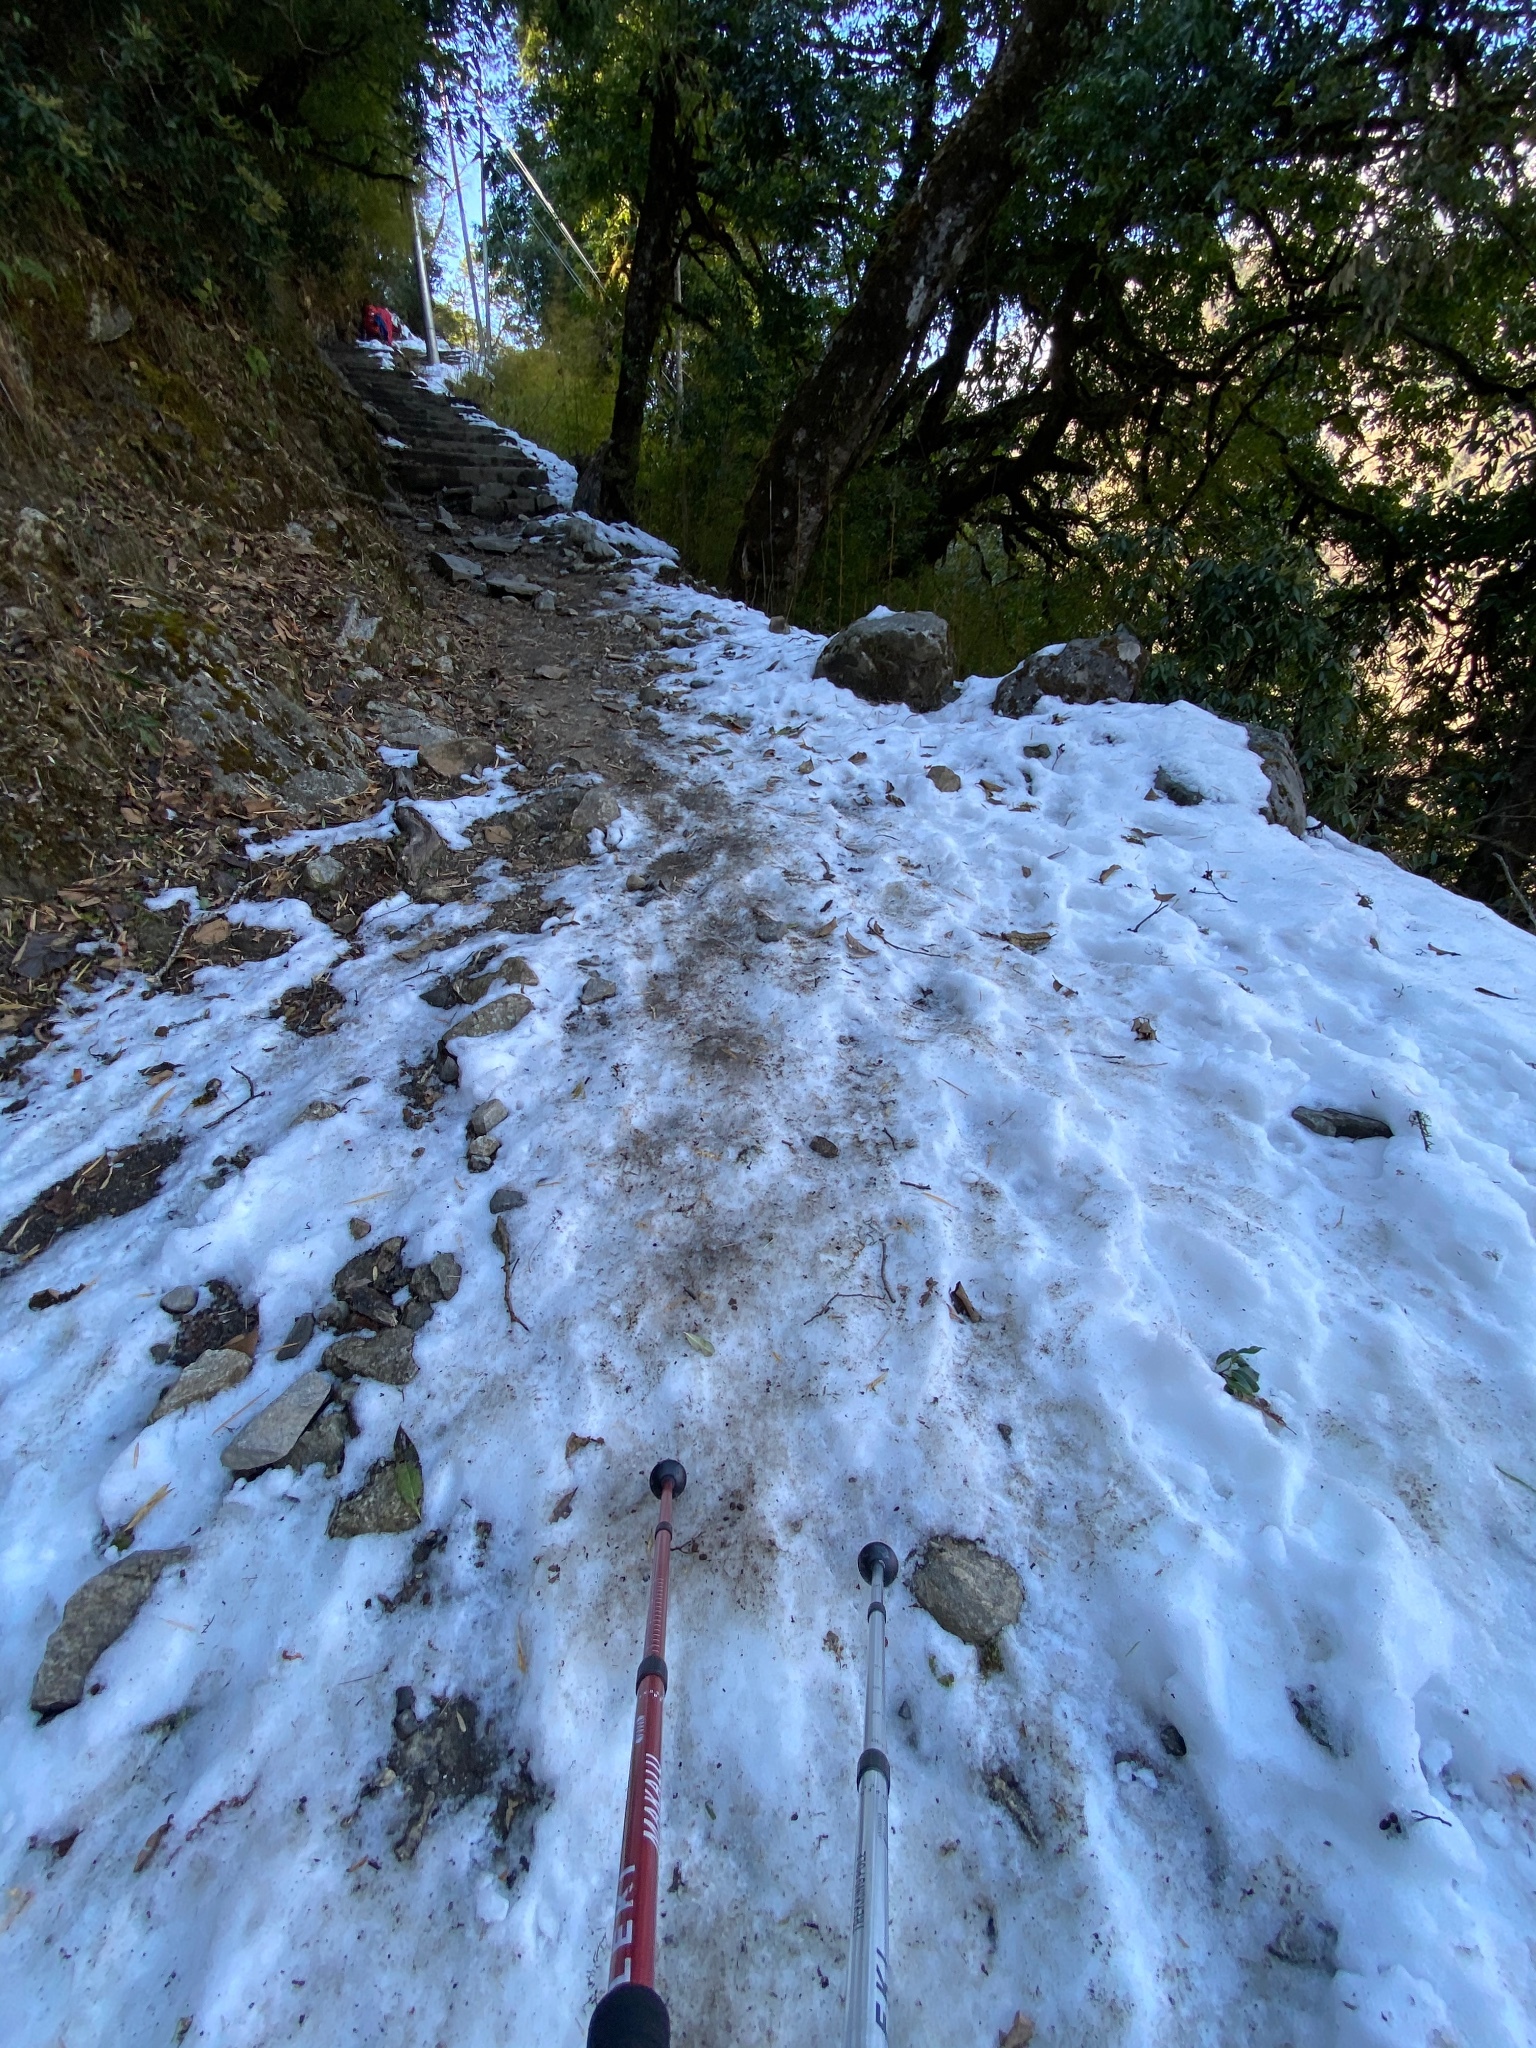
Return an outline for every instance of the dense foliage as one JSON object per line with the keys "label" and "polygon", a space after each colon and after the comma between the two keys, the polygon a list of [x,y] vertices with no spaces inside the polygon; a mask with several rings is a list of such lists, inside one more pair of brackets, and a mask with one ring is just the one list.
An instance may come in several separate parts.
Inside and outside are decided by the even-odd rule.
{"label": "dense foliage", "polygon": [[[1536,228],[1530,158],[1536,51],[1526,11],[1475,0],[1129,0],[1079,11],[1079,54],[1067,77],[1014,136],[1008,197],[907,357],[862,470],[847,485],[798,586],[797,615],[832,625],[876,599],[935,601],[961,623],[967,655],[991,667],[1040,637],[1130,621],[1154,646],[1150,687],[1291,730],[1321,815],[1518,913],[1536,878],[1536,608],[1530,571],[1536,372]],[[731,525],[782,408],[818,365],[945,138],[962,138],[998,40],[1020,16],[905,3],[846,11],[685,5],[651,10],[524,0],[525,150],[620,280],[651,170],[653,78],[675,61],[695,80],[691,191],[671,247],[684,260],[666,331],[687,353],[684,391],[656,352],[640,508],[722,574]],[[500,217],[503,255],[536,317],[615,335],[617,313],[580,305],[511,187]]]}
{"label": "dense foliage", "polygon": [[0,18],[0,208],[6,223],[0,257],[13,269],[72,220],[151,267],[169,283],[208,302],[287,270],[348,291],[402,232],[402,197],[420,149],[438,46],[463,12],[458,0],[47,0],[24,0]]}

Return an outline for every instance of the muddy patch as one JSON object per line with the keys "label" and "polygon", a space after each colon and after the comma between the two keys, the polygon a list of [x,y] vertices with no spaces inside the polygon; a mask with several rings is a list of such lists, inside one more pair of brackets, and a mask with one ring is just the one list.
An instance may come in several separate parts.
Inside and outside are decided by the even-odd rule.
{"label": "muddy patch", "polygon": [[178,1136],[103,1153],[69,1177],[50,1186],[0,1231],[0,1253],[23,1261],[46,1249],[57,1237],[100,1219],[122,1217],[142,1207],[160,1191],[164,1173],[179,1156],[185,1141]]}

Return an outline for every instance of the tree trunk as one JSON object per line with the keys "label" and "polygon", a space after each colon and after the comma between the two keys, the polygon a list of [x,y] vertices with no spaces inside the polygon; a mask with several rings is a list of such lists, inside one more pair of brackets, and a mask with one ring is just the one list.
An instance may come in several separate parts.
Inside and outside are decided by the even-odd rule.
{"label": "tree trunk", "polygon": [[869,260],[857,294],[818,367],[805,378],[786,408],[755,476],[733,552],[729,583],[734,594],[771,611],[787,611],[804,577],[833,499],[869,456],[885,423],[886,407],[902,373],[1004,202],[1013,179],[1012,144],[1047,90],[1061,78],[1072,50],[1072,30],[1090,14],[1088,0],[1032,0],[1026,15],[1003,44],[982,90],[936,152],[913,197],[894,215]]}
{"label": "tree trunk", "polygon": [[602,456],[595,508],[604,520],[633,520],[642,436],[652,365],[671,292],[678,225],[686,189],[687,149],[680,132],[680,105],[676,79],[670,70],[662,70],[655,90],[645,189],[642,196],[625,297],[619,371],[610,436]]}

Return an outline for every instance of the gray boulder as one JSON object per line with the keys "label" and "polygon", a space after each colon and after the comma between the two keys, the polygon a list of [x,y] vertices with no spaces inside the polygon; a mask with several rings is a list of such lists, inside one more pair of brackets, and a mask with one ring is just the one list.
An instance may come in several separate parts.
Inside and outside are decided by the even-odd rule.
{"label": "gray boulder", "polygon": [[91,1670],[98,1658],[125,1633],[166,1568],[184,1562],[192,1553],[186,1547],[132,1553],[86,1582],[66,1601],[61,1620],[50,1636],[29,1698],[33,1711],[46,1718],[79,1704]]}
{"label": "gray boulder", "polygon": [[242,1351],[224,1348],[213,1348],[203,1352],[196,1361],[184,1369],[177,1380],[163,1390],[149,1418],[152,1424],[177,1411],[203,1402],[242,1383],[252,1372],[252,1360]]}
{"label": "gray boulder", "polygon": [[955,663],[948,622],[932,612],[904,612],[865,616],[828,640],[821,651],[814,673],[872,703],[904,703],[917,712],[940,709],[958,694],[955,685]]}
{"label": "gray boulder", "polygon": [[1099,639],[1076,639],[1041,649],[1000,680],[992,707],[996,714],[1018,719],[1032,712],[1043,695],[1078,704],[1134,700],[1145,666],[1145,654],[1140,642],[1123,626]]}
{"label": "gray boulder", "polygon": [[1015,1569],[971,1539],[948,1535],[932,1537],[908,1583],[913,1597],[945,1630],[977,1648],[994,1643],[1002,1630],[1017,1621],[1023,1605],[1023,1587]]}
{"label": "gray boulder", "polygon": [[1307,810],[1304,783],[1300,767],[1288,736],[1280,731],[1249,724],[1246,728],[1249,747],[1258,755],[1270,785],[1270,795],[1262,814],[1272,823],[1282,826],[1301,839],[1306,836]]}

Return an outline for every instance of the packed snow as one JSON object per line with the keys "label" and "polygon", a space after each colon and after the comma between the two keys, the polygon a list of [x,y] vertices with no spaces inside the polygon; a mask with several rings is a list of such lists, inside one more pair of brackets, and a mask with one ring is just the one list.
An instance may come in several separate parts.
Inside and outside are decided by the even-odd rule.
{"label": "packed snow", "polygon": [[[1022,2013],[1039,2043],[1513,2048],[1534,2038],[1536,1457],[1532,1361],[1536,940],[1325,830],[1298,840],[1262,816],[1268,785],[1242,731],[1188,705],[1100,704],[997,719],[983,678],[934,715],[869,706],[811,675],[819,643],[637,568],[625,603],[676,629],[683,691],[655,745],[661,788],[548,887],[569,906],[505,945],[536,969],[531,1015],[501,1036],[454,1038],[461,1076],[420,1131],[404,1126],[399,1084],[446,1028],[421,991],[484,946],[486,907],[513,890],[492,861],[471,904],[381,903],[347,944],[296,902],[226,912],[296,934],[283,958],[201,971],[187,996],[126,980],[65,1010],[4,1121],[3,1215],[111,1146],[179,1132],[188,1144],[149,1206],[69,1235],[5,1278],[2,1907],[17,2043],[579,2043],[604,1979],[658,1457],[686,1462],[672,1579],[660,1972],[679,2048],[839,2038],[862,1704],[860,1545],[885,1538],[904,1561],[890,1604],[893,2041],[992,2048]],[[358,1248],[349,1220],[461,1261],[464,1284],[419,1333],[410,1385],[361,1384],[344,1468],[231,1480],[218,1453],[327,1343],[280,1363],[274,1350]],[[185,1546],[75,1708],[39,1726],[27,1695],[65,1599],[115,1555],[103,1541],[153,1498],[137,1548]],[[255,1371],[224,1396],[153,1423],[165,1289],[218,1278],[261,1310]],[[385,1770],[398,1686],[421,1714],[469,1698],[492,1725],[497,1768],[481,1793],[440,1803],[405,1861],[406,1792]],[[1024,1610],[988,1657],[945,1633],[906,1591],[915,1556],[938,1534],[972,1537],[1019,1572]],[[425,1494],[417,1533],[329,1539],[326,1518],[405,1426],[420,1453]],[[347,999],[334,1033],[300,1039],[272,1017],[278,995],[325,972]],[[1292,1118],[1309,1104],[1379,1115],[1394,1135],[1351,1144]],[[490,1097],[509,1108],[493,1170],[466,1170],[466,1118]],[[1224,1352],[1245,1352],[1270,1413],[1228,1392]],[[488,1198],[507,1186],[526,1194],[496,1246]],[[1159,768],[1204,801],[1148,800]],[[31,1314],[36,1289],[78,1295]]]}

